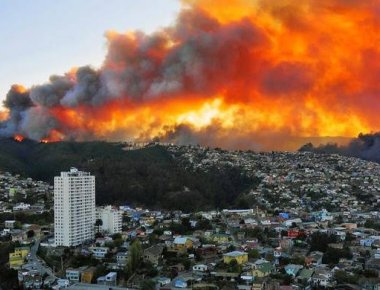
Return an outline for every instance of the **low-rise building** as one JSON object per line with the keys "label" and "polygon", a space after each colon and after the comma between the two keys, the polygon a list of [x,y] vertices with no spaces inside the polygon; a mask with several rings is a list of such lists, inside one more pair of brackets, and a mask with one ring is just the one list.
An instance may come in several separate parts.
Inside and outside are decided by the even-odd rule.
{"label": "low-rise building", "polygon": [[248,262],[248,253],[239,251],[233,251],[223,255],[223,260],[225,264],[229,264],[231,261],[236,260],[236,262],[240,265],[245,263]]}

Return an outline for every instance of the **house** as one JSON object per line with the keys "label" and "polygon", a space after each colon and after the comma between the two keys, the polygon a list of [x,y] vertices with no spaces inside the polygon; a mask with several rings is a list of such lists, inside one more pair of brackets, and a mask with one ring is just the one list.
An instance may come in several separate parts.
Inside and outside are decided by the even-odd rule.
{"label": "house", "polygon": [[77,282],[81,281],[81,276],[82,272],[88,267],[85,267],[87,266],[76,269],[66,269],[66,279],[67,279],[71,282]]}
{"label": "house", "polygon": [[22,230],[16,229],[15,229],[11,231],[12,241],[14,242],[18,241],[20,242],[24,241],[27,237],[26,236],[26,232]]}
{"label": "house", "polygon": [[30,208],[30,204],[25,203],[21,202],[22,203],[19,203],[14,206],[13,207],[13,211],[17,211],[28,210]]}
{"label": "house", "polygon": [[57,281],[57,285],[59,288],[57,289],[66,288],[70,285],[70,281],[67,279],[58,279]]}
{"label": "house", "polygon": [[24,263],[24,258],[18,253],[9,253],[9,267],[12,269],[20,269],[21,267]]}
{"label": "house", "polygon": [[283,225],[287,227],[289,227],[293,225],[294,224],[301,224],[302,222],[303,221],[299,218],[294,218],[296,219],[290,219],[283,222]]}
{"label": "house", "polygon": [[159,263],[159,261],[162,256],[163,249],[163,245],[154,245],[144,250],[143,256],[143,260],[146,262],[149,262],[154,265],[158,265]]}
{"label": "house", "polygon": [[157,280],[157,282],[160,287],[170,284],[171,280],[170,278],[166,277],[159,277]]}
{"label": "house", "polygon": [[360,239],[360,245],[363,246],[367,247],[371,247],[374,242],[374,239]]}
{"label": "house", "polygon": [[219,244],[228,243],[230,240],[231,239],[229,235],[225,234],[214,234],[211,236],[211,240],[214,242]]}
{"label": "house", "polygon": [[274,269],[274,266],[268,261],[264,259],[259,259],[253,264],[252,269],[252,274],[256,277],[265,277],[272,273]]}
{"label": "house", "polygon": [[84,283],[91,283],[94,277],[95,271],[96,271],[96,267],[90,267],[88,268],[83,270],[81,276],[81,282]]}
{"label": "house", "polygon": [[312,277],[312,284],[316,286],[328,287],[329,282],[332,278],[333,275],[331,270],[322,268],[316,268],[314,273]]}
{"label": "house", "polygon": [[174,283],[174,287],[179,288],[185,288],[187,287],[187,283],[184,279],[180,278],[176,279]]}
{"label": "house", "polygon": [[291,276],[296,277],[298,273],[303,267],[303,266],[295,264],[289,264],[285,266],[285,269],[284,267],[286,273]]}
{"label": "house", "polygon": [[95,258],[100,259],[104,259],[109,250],[109,248],[107,247],[90,247],[89,249],[92,253]]}
{"label": "house", "polygon": [[[116,286],[117,280],[117,272],[110,272],[105,276],[101,276],[97,278],[97,284],[104,285],[112,286]],[[111,287],[110,289],[112,289]]]}
{"label": "house", "polygon": [[180,251],[187,251],[187,249],[191,249],[193,247],[193,243],[192,240],[186,237],[176,237],[174,240],[173,245],[175,250]]}
{"label": "house", "polygon": [[30,252],[30,248],[28,247],[16,247],[13,253],[9,253],[9,264],[10,268],[15,269],[19,269],[24,263],[25,259]]}
{"label": "house", "polygon": [[116,255],[116,260],[118,265],[120,265],[125,266],[127,262],[128,256],[128,252],[118,252]]}
{"label": "house", "polygon": [[323,252],[317,251],[313,251],[305,258],[305,262],[306,266],[314,265],[314,266],[322,264]]}
{"label": "house", "polygon": [[296,228],[292,228],[294,229],[289,229],[287,232],[287,236],[290,238],[298,238],[300,235],[300,230]]}
{"label": "house", "polygon": [[23,289],[41,289],[42,285],[42,278],[40,274],[36,271],[21,270],[18,272],[19,282],[23,285]]}
{"label": "house", "polygon": [[[241,280],[242,280],[247,283],[252,283],[254,280],[255,276],[250,272],[245,272],[240,275]],[[250,287],[249,289],[251,289]]]}
{"label": "house", "polygon": [[223,255],[223,260],[225,264],[229,264],[232,260],[236,260],[239,265],[243,264],[247,262],[248,262],[248,253],[239,251],[233,251]]}
{"label": "house", "polygon": [[8,229],[14,229],[15,227],[15,225],[16,221],[14,220],[6,220],[4,223],[4,227]]}
{"label": "house", "polygon": [[314,274],[314,270],[312,269],[307,269],[303,268],[298,274],[297,279],[299,283],[305,283],[309,284],[310,283],[312,279],[312,275]]}
{"label": "house", "polygon": [[203,273],[208,271],[208,266],[204,264],[197,264],[192,267],[193,272],[199,272]]}

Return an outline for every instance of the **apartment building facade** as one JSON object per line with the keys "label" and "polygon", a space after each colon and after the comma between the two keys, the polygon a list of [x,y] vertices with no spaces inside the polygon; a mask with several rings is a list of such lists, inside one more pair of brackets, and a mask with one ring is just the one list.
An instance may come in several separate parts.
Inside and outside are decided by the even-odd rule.
{"label": "apartment building facade", "polygon": [[61,172],[61,175],[54,178],[54,212],[55,246],[76,246],[94,238],[95,230],[95,177],[87,172],[80,171],[76,168],[72,168],[67,172]]}

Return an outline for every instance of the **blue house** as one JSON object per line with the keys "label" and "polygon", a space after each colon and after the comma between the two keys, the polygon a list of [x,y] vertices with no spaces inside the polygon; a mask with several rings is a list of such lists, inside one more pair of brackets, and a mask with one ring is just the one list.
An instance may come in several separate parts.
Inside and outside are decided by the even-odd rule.
{"label": "blue house", "polygon": [[374,239],[361,239],[360,241],[360,245],[363,246],[367,247],[371,247],[374,242]]}
{"label": "blue house", "polygon": [[289,214],[284,212],[280,212],[282,213],[279,213],[279,217],[283,218],[284,219],[289,219]]}
{"label": "blue house", "polygon": [[303,266],[294,264],[289,264],[285,266],[285,272],[289,275],[293,276],[293,277],[297,276],[298,272],[303,268]]}
{"label": "blue house", "polygon": [[177,288],[185,288],[187,287],[187,283],[184,279],[180,278],[179,278],[175,280],[174,286]]}

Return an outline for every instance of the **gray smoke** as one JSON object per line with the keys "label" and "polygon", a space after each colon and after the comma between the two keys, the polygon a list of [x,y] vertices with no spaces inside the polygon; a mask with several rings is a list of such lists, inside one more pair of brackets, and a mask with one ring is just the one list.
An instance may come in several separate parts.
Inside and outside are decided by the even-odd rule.
{"label": "gray smoke", "polygon": [[318,146],[315,146],[311,143],[306,144],[299,149],[299,151],[306,151],[324,154],[337,154],[359,158],[380,163],[380,132],[369,134],[359,134],[357,138],[353,139],[350,143],[346,145],[340,146],[334,143],[327,144]]}
{"label": "gray smoke", "polygon": [[24,91],[17,85],[13,85],[8,92],[4,101],[4,105],[9,111],[9,116],[7,121],[3,123],[0,123],[0,136],[12,136],[14,133],[19,131],[19,124],[23,118],[24,112],[33,106],[33,102],[30,98],[28,91]]}
{"label": "gray smoke", "polygon": [[35,104],[41,106],[50,108],[59,105],[61,99],[74,85],[73,81],[70,80],[68,76],[57,76],[55,75],[50,77],[49,82],[45,84],[32,87],[30,91],[30,97]]}

